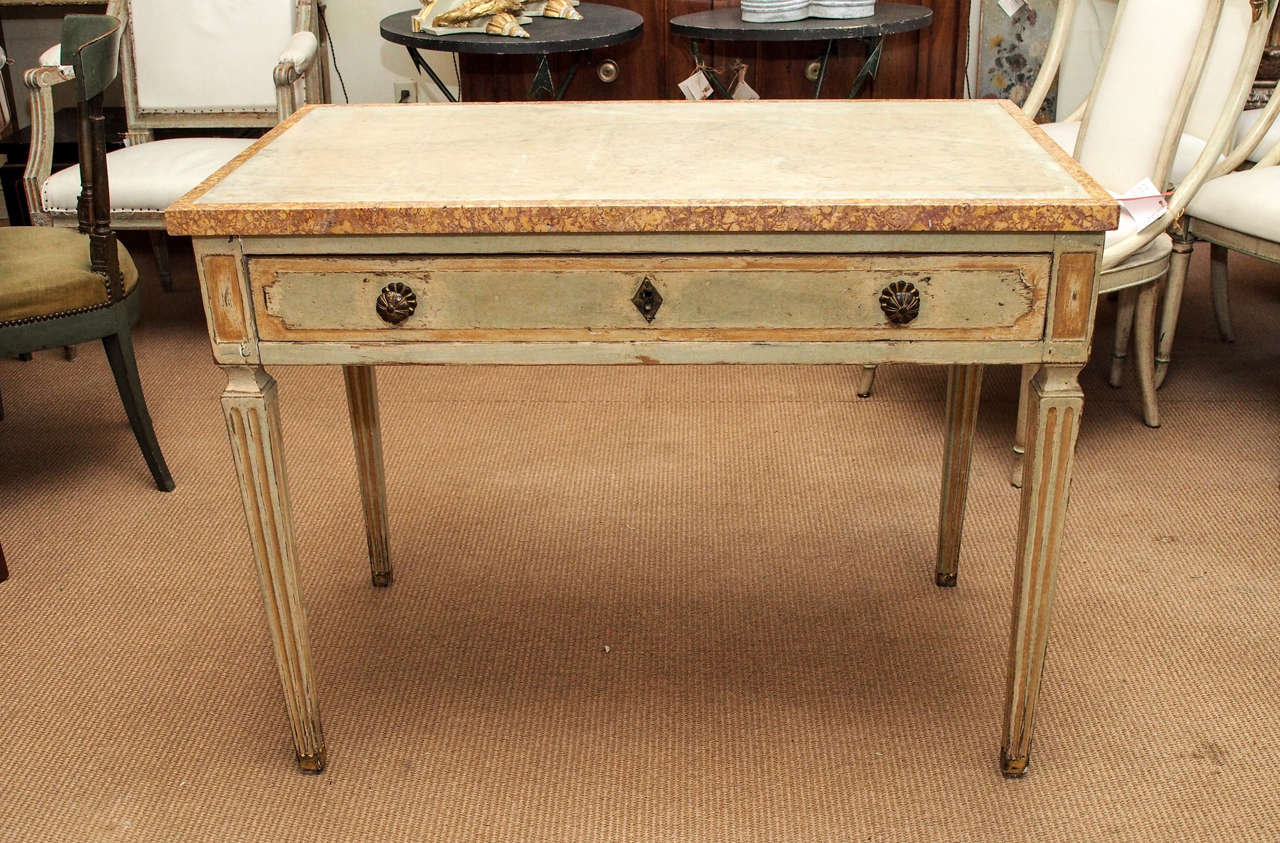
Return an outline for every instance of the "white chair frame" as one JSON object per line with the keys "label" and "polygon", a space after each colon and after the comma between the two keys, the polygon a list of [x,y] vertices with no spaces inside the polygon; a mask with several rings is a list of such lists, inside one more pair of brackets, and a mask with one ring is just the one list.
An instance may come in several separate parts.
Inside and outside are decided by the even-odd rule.
{"label": "white chair frame", "polygon": [[[125,102],[127,130],[124,140],[130,146],[153,141],[155,129],[215,129],[273,126],[297,110],[301,101],[322,102],[328,99],[326,47],[318,11],[319,0],[295,0],[293,33],[310,33],[316,37],[315,48],[284,57],[274,68],[275,108],[231,109],[142,108],[139,103],[133,26],[128,18],[130,0],[108,0],[106,13],[127,21],[121,56],[121,79]],[[24,176],[24,191],[33,224],[75,226],[76,214],[51,213],[43,204],[43,187],[52,174],[54,131],[53,88],[74,78],[70,67],[49,65],[33,68],[24,73],[24,82],[30,92],[31,144]],[[150,231],[162,279],[168,289],[168,253],[165,239],[163,211],[116,209],[111,218],[116,229],[145,229]]]}
{"label": "white chair frame", "polygon": [[[1161,217],[1106,249],[1100,270],[1099,293],[1119,293],[1117,325],[1109,382],[1116,387],[1121,383],[1132,330],[1145,424],[1159,427],[1155,369],[1156,338],[1155,319],[1160,282],[1167,280],[1180,299],[1187,264],[1174,268],[1178,245],[1175,239],[1174,251],[1153,261],[1129,261],[1183,216],[1187,207],[1205,181],[1228,164],[1236,167],[1251,149],[1242,143],[1225,154],[1253,82],[1276,8],[1276,0],[1249,0],[1253,18],[1238,69],[1217,122],[1194,166],[1174,190]],[[1153,181],[1159,185],[1167,182],[1187,114],[1198,87],[1225,0],[1210,0],[1203,29],[1178,98],[1177,118],[1168,125],[1158,156]],[[1077,0],[1059,0],[1058,13],[1044,63],[1023,110],[1035,114],[1057,75]],[[1014,486],[1021,486],[1027,397],[1031,367],[1023,367],[1014,450],[1015,460],[1011,480]],[[1092,96],[1068,120],[1080,115],[1083,121],[1078,138],[1083,139],[1088,129]],[[1249,133],[1255,145],[1267,128],[1261,125]],[[1102,68],[1110,57],[1112,43],[1107,43]],[[1126,0],[1121,0],[1116,19],[1123,13]]]}
{"label": "white chair frame", "polygon": [[[1218,331],[1223,341],[1234,342],[1234,333],[1231,325],[1228,288],[1228,251],[1237,251],[1269,262],[1280,263],[1280,242],[1261,238],[1201,219],[1187,212],[1170,229],[1174,239],[1174,253],[1163,304],[1155,361],[1156,386],[1163,384],[1169,368],[1173,341],[1179,316],[1184,285],[1194,245],[1198,240],[1210,243],[1211,283],[1213,308]],[[1280,115],[1280,91],[1271,96],[1261,115],[1235,149],[1210,174],[1211,179],[1233,172],[1257,147]],[[1280,162],[1280,143],[1276,143],[1254,164],[1254,170],[1277,166]]]}
{"label": "white chair frame", "polygon": [[[1249,0],[1252,18],[1241,59],[1228,96],[1205,146],[1188,175],[1175,187],[1162,216],[1105,249],[1099,280],[1099,294],[1116,292],[1120,299],[1110,381],[1113,386],[1120,386],[1131,333],[1135,333],[1137,369],[1142,392],[1144,422],[1152,428],[1160,425],[1155,393],[1155,315],[1160,282],[1171,276],[1172,252],[1145,261],[1138,255],[1182,216],[1201,185],[1233,160],[1235,166],[1249,153],[1248,138],[1223,158],[1253,82],[1276,8],[1276,0]],[[1178,95],[1173,118],[1168,125],[1156,160],[1152,182],[1166,185],[1185,122],[1200,82],[1226,0],[1208,0],[1203,26]],[[1079,0],[1059,0],[1053,29],[1042,67],[1021,109],[1034,120],[1057,77]],[[1023,366],[1011,483],[1021,487],[1028,391],[1036,366]],[[1087,133],[1093,95],[1062,122],[1081,120],[1076,153]],[[867,398],[873,386],[876,366],[863,366],[857,394]],[[1113,37],[1107,44],[1095,82],[1095,89],[1111,56]],[[1264,120],[1249,133],[1255,145],[1270,125]],[[1182,265],[1182,276],[1169,281],[1180,291],[1186,265]],[[1117,22],[1123,14],[1128,0],[1120,0],[1116,15]]]}

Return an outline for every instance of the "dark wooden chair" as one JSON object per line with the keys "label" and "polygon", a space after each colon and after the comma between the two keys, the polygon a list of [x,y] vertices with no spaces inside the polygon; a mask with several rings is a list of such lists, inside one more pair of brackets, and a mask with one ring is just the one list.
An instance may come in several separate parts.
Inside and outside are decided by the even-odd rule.
{"label": "dark wooden chair", "polygon": [[136,266],[110,227],[104,124],[102,109],[103,91],[117,76],[122,24],[118,18],[104,15],[69,15],[64,20],[62,34],[62,62],[73,67],[78,98],[81,193],[78,206],[79,229],[20,226],[0,228],[0,356],[12,356],[101,338],[130,423],[156,485],[163,492],[175,487],[159,447],[143,397],[131,340],[131,327],[138,319],[141,301]]}

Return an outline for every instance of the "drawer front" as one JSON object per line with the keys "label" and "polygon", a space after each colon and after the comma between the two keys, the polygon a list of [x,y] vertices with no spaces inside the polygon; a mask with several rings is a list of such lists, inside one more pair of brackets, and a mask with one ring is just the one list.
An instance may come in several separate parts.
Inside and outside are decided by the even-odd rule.
{"label": "drawer front", "polygon": [[797,340],[926,339],[1039,340],[1043,336],[1050,255],[946,255],[766,256],[719,255],[436,258],[342,257],[251,258],[249,265],[258,335],[265,341],[424,340],[591,341],[628,340]]}

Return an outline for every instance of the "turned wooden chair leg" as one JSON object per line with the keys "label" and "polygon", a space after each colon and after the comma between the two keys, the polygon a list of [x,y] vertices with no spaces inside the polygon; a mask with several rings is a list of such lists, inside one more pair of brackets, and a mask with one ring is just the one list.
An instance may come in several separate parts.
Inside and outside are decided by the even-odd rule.
{"label": "turned wooden chair leg", "polygon": [[173,286],[170,265],[170,256],[167,235],[164,230],[149,230],[148,233],[158,273],[164,292],[172,292]]}
{"label": "turned wooden chair leg", "polygon": [[1178,321],[1186,277],[1192,254],[1193,243],[1188,240],[1175,238],[1173,242],[1173,251],[1165,289],[1155,356],[1155,368],[1154,377],[1155,387],[1159,388],[1164,382],[1169,366],[1174,335]]}
{"label": "turned wooden chair leg", "polygon": [[127,327],[116,334],[103,337],[102,342],[116,382],[118,391],[137,441],[158,489],[162,491],[171,491],[175,485],[160,449],[144,399],[133,350],[130,333]]}
{"label": "turned wooden chair leg", "polygon": [[859,376],[859,381],[856,394],[859,397],[865,398],[870,396],[874,383],[877,369],[877,365],[864,365]]}
{"label": "turned wooden chair leg", "polygon": [[1228,260],[1229,250],[1224,246],[1212,243],[1210,252],[1212,297],[1215,316],[1220,337],[1227,342],[1235,342],[1231,322],[1228,291]]}
{"label": "turned wooden chair leg", "polygon": [[1150,283],[1143,286],[1137,295],[1134,335],[1135,363],[1142,399],[1142,408],[1144,423],[1152,429],[1160,426],[1154,371],[1155,333],[1155,315],[1158,297],[1158,283]]}
{"label": "turned wooden chair leg", "polygon": [[64,359],[68,361],[73,361],[77,354],[76,346],[72,345],[63,346],[63,351]]}
{"label": "turned wooden chair leg", "polygon": [[1108,382],[1114,388],[1118,388],[1123,384],[1124,369],[1133,326],[1137,301],[1137,289],[1127,288],[1119,292],[1116,320],[1115,335],[1110,372]]}

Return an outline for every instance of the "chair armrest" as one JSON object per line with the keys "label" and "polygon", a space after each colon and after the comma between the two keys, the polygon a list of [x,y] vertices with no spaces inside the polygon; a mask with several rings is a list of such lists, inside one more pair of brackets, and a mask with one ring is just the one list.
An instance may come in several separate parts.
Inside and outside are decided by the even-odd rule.
{"label": "chair armrest", "polygon": [[303,30],[294,33],[280,57],[274,72],[274,80],[276,88],[278,115],[281,121],[298,109],[298,97],[297,84],[315,63],[317,58],[319,42],[312,32]]}
{"label": "chair armrest", "polygon": [[54,136],[54,110],[51,90],[54,86],[75,79],[71,66],[42,66],[27,70],[23,76],[24,83],[29,90],[31,129],[31,136],[28,158],[23,177],[24,192],[33,225],[50,225],[48,215],[44,209],[42,194],[44,182],[51,176]]}
{"label": "chair armrest", "polygon": [[292,66],[300,76],[308,70],[315,59],[318,49],[318,40],[314,34],[308,31],[301,31],[294,33],[278,60],[277,71],[284,66]]}

